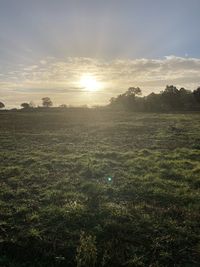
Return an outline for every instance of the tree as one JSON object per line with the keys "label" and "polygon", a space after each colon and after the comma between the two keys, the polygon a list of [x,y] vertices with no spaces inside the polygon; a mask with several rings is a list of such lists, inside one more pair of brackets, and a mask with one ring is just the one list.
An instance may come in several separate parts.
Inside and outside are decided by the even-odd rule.
{"label": "tree", "polygon": [[193,91],[193,94],[197,102],[200,103],[200,87],[197,88],[197,89]]}
{"label": "tree", "polygon": [[162,99],[164,105],[167,110],[174,110],[180,108],[181,105],[180,100],[180,93],[178,89],[174,86],[172,85],[168,86],[167,84],[165,91],[161,93]]}
{"label": "tree", "polygon": [[127,91],[125,93],[126,96],[135,95],[133,96],[137,95],[141,95],[142,93],[140,88],[138,87],[129,87]]}
{"label": "tree", "polygon": [[193,93],[189,90],[186,89],[182,87],[182,89],[181,87],[179,91],[180,97],[181,109],[184,110],[193,110],[195,105],[195,99]]}
{"label": "tree", "polygon": [[49,97],[45,97],[43,98],[42,99],[42,103],[43,107],[47,107],[46,108],[53,106],[53,103]]}
{"label": "tree", "polygon": [[161,98],[161,94],[156,94],[153,92],[151,93],[145,97],[145,105],[144,109],[148,111],[162,111],[162,105]]}
{"label": "tree", "polygon": [[[137,99],[136,95],[141,95],[142,93],[140,88],[138,87],[129,87],[127,91],[124,93],[119,95],[115,98],[112,97],[110,100],[110,104],[111,106],[119,108],[122,107],[128,110],[132,110],[136,109],[136,105],[137,105],[139,101],[135,101],[139,99]],[[141,102],[140,105],[141,107]]]}
{"label": "tree", "polygon": [[5,106],[3,102],[0,102],[0,109],[4,108]]}
{"label": "tree", "polygon": [[26,109],[30,108],[30,105],[27,103],[22,103],[21,106],[23,109]]}

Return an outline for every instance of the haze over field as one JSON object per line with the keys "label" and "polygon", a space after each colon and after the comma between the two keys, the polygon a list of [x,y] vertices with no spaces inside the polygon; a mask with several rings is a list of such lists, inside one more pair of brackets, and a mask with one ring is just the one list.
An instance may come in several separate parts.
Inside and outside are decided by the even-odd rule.
{"label": "haze over field", "polygon": [[42,97],[47,96],[53,98],[55,106],[61,104],[83,105],[106,104],[110,98],[122,92],[130,86],[140,86],[144,94],[162,91],[167,83],[193,90],[199,86],[200,74],[200,56],[199,49],[200,43],[199,14],[200,2],[196,0],[175,0],[171,1],[157,0],[146,1],[142,0],[128,0],[124,1],[114,0],[105,1],[87,0],[62,0],[58,1],[48,0],[27,0],[0,0],[0,99],[9,107],[19,106],[22,102],[33,101],[38,105]]}

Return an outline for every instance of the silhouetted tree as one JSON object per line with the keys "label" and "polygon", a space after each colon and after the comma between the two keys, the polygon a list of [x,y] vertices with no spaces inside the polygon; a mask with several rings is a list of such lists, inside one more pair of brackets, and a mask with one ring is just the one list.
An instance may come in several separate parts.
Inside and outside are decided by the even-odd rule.
{"label": "silhouetted tree", "polygon": [[30,108],[30,105],[27,103],[22,103],[21,106],[23,109],[26,109]]}
{"label": "silhouetted tree", "polygon": [[180,102],[182,111],[183,110],[193,110],[195,105],[195,99],[193,93],[191,91],[184,88],[180,88],[179,92],[180,96]]}
{"label": "silhouetted tree", "polygon": [[0,109],[4,108],[5,106],[3,102],[0,102]]}
{"label": "silhouetted tree", "polygon": [[149,111],[162,111],[163,109],[163,105],[161,99],[161,94],[156,94],[152,92],[152,93],[147,96],[146,95],[146,100],[144,106],[144,110]]}
{"label": "silhouetted tree", "polygon": [[129,110],[137,108],[136,107],[136,95],[141,95],[142,93],[140,88],[138,87],[131,87],[123,94],[118,95],[116,98],[111,98],[110,101],[110,105],[117,107],[123,106],[124,108]]}
{"label": "silhouetted tree", "polygon": [[142,93],[141,89],[138,87],[129,87],[127,91],[125,93],[126,96],[135,95],[133,96],[139,95],[143,94]]}
{"label": "silhouetted tree", "polygon": [[42,103],[43,107],[49,107],[53,106],[53,103],[49,97],[46,97],[42,98]]}
{"label": "silhouetted tree", "polygon": [[166,110],[171,110],[176,109],[180,107],[180,93],[178,89],[174,86],[172,85],[168,86],[167,84],[166,88],[162,94],[163,108]]}
{"label": "silhouetted tree", "polygon": [[195,99],[199,104],[200,102],[200,87],[197,88],[197,89],[193,91],[193,94]]}

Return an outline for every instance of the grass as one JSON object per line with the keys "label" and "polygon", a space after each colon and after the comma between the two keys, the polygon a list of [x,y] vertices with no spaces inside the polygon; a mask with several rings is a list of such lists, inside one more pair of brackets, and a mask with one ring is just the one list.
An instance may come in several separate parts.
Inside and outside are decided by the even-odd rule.
{"label": "grass", "polygon": [[197,267],[200,262],[200,190],[200,114],[158,114],[114,112],[107,110],[69,110],[60,112],[0,112],[0,260],[0,266],[17,267],[52,266],[137,266],[162,267],[166,266]]}

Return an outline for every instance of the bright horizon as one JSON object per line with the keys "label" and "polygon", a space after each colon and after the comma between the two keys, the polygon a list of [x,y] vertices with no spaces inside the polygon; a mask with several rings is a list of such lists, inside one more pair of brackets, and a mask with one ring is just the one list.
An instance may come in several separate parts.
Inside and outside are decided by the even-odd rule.
{"label": "bright horizon", "polygon": [[196,0],[175,0],[171,1],[157,0],[128,0],[124,1],[114,0],[101,1],[89,0],[62,0],[58,1],[48,0],[17,0],[0,0],[0,101],[4,102],[7,108],[14,107],[19,107],[22,102],[28,102],[32,101],[37,105],[41,104],[41,98],[49,95],[55,106],[62,104],[75,105],[102,105],[107,103],[111,97],[123,92],[130,86],[140,87],[144,95],[153,91],[158,92],[164,89],[167,84],[173,84],[179,88],[184,87],[191,90],[196,89],[200,84],[200,41],[199,16],[200,2]]}

